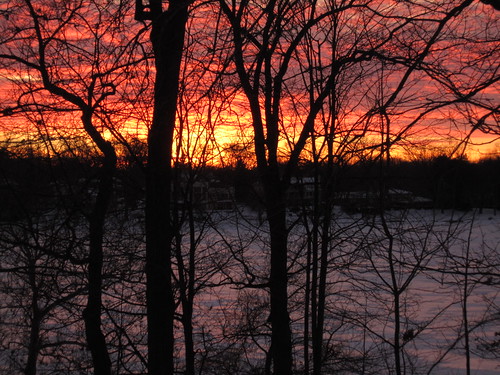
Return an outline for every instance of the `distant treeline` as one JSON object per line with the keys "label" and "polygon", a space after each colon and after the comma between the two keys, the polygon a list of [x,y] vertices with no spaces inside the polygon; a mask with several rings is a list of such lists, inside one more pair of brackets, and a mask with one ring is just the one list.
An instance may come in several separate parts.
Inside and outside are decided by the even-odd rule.
{"label": "distant treeline", "polygon": [[[303,164],[297,172],[299,180],[309,183],[316,177],[319,188],[326,185],[324,182],[325,176],[330,176],[329,194],[341,196],[353,192],[362,192],[378,194],[382,191],[399,190],[409,192],[415,197],[425,198],[432,201],[432,208],[468,210],[474,208],[500,208],[500,158],[486,159],[476,162],[471,162],[465,159],[454,159],[444,156],[414,161],[393,160],[389,165],[373,161],[366,161],[351,165],[333,166],[333,173],[327,171],[327,167],[321,165]],[[252,205],[259,204],[259,189],[255,184],[257,171],[244,168],[243,163],[229,171],[213,170],[212,173],[228,184],[233,183],[237,200],[248,203]]]}
{"label": "distant treeline", "polygon": [[[305,163],[301,165],[295,177],[310,184],[316,175],[318,190],[324,185],[326,176],[330,176],[329,193],[332,197],[355,192],[363,192],[376,194],[393,189],[410,193],[415,197],[426,198],[433,208],[468,210],[474,208],[491,208],[500,209],[500,158],[471,162],[465,159],[453,159],[443,155],[431,159],[412,161],[393,160],[389,165],[373,161],[366,161],[351,165],[333,166],[333,172],[328,172],[325,166]],[[35,211],[50,209],[53,204],[65,205],[69,209],[84,211],[93,194],[98,174],[98,160],[75,158],[52,159],[35,156],[17,156],[0,151],[0,199],[3,203],[0,218],[4,220]],[[195,170],[189,166],[177,166],[177,184],[183,189],[188,189],[187,184],[205,183],[208,188],[217,184],[217,189],[224,185],[230,190],[235,202],[258,208],[262,205],[261,190],[258,184],[258,170],[245,168],[244,163],[238,163],[236,167],[226,168],[207,167]],[[116,176],[115,190],[116,202],[123,202],[125,206],[134,207],[143,199],[144,189],[143,170],[132,163],[122,165]]]}
{"label": "distant treeline", "polygon": [[[432,159],[409,162],[401,161],[393,163],[387,170],[387,183],[396,188],[410,191],[416,195],[432,199],[435,208],[468,210],[474,208],[500,208],[500,158],[483,160],[476,162],[470,162],[464,159],[452,159],[445,156],[441,156]],[[358,177],[362,179],[362,175]]]}

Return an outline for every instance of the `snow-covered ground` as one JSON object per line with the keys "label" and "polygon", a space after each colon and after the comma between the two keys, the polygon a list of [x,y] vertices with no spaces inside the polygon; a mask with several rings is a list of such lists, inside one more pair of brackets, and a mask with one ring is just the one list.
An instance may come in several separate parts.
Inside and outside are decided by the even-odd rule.
{"label": "snow-covered ground", "polygon": [[[396,211],[385,213],[387,227],[385,231],[379,216],[348,215],[338,210],[332,225],[326,305],[325,337],[331,346],[353,356],[373,358],[380,363],[373,365],[384,373],[392,373],[394,366],[394,351],[396,320],[400,323],[399,341],[401,362],[406,374],[466,374],[466,351],[469,355],[471,374],[491,375],[500,373],[498,344],[500,337],[500,215],[491,210],[463,212],[422,210]],[[224,238],[226,248],[231,244],[233,258],[216,277],[253,286],[265,282],[269,263],[266,227],[255,213],[245,212],[245,220],[219,216],[216,221],[219,235]],[[235,332],[245,319],[242,312],[253,314],[256,336],[264,347],[268,344],[266,318],[267,310],[260,305],[267,302],[267,295],[259,289],[237,288],[233,285],[215,288],[208,293],[200,296],[200,326],[209,325],[212,335],[227,334],[231,327]],[[295,223],[290,232],[290,285],[291,305],[294,333],[297,344],[297,362],[301,362],[304,320],[302,303],[305,299],[303,289],[305,279],[307,238],[303,225],[296,215],[290,213],[290,223]],[[496,344],[496,354],[487,351],[487,346]],[[254,356],[263,356],[263,351],[255,348]],[[396,293],[398,297],[399,318],[396,314]]]}
{"label": "snow-covered ground", "polygon": [[[430,374],[445,375],[466,374],[467,352],[472,375],[500,375],[500,214],[491,210],[463,212],[422,210],[390,211],[384,215],[386,227],[379,216],[344,213],[339,209],[334,212],[328,246],[328,268],[325,304],[325,349],[331,356],[326,364],[341,374],[393,374],[395,366],[395,342],[399,347],[398,354],[405,374]],[[214,211],[208,216],[200,215],[195,236],[197,242],[196,257],[195,343],[198,359],[214,374],[224,361],[232,374],[249,373],[252,364],[262,369],[269,346],[269,309],[266,283],[269,272],[269,235],[264,215],[243,207],[237,215],[231,211]],[[112,315],[123,332],[110,323],[108,340],[116,339],[117,352],[128,361],[122,366],[132,373],[141,373],[143,365],[134,349],[145,351],[145,334],[142,225],[127,226],[129,232],[125,236],[122,228],[108,232],[108,242],[117,248],[106,264],[106,274],[117,278],[108,280],[104,303],[109,310],[103,321],[108,323]],[[289,291],[296,366],[300,369],[304,362],[305,296],[307,275],[312,276],[307,254],[312,244],[308,231],[313,226],[295,213],[289,213]],[[17,361],[22,369],[29,332],[29,308],[30,296],[27,284],[22,284],[25,295],[2,296],[2,323],[7,329],[0,333],[3,347],[9,349],[0,356],[0,374],[15,373],[11,364]],[[50,368],[52,358],[60,358],[71,349],[88,362],[88,353],[79,348],[86,344],[81,332],[81,307],[76,303],[84,291],[61,316],[57,303],[42,326],[44,338],[64,342],[75,340],[59,347],[56,357],[44,356],[42,368]],[[52,302],[56,284],[61,289],[68,275],[56,273],[61,279],[40,280],[47,290],[38,303]],[[4,291],[24,282],[5,272],[2,279]],[[70,285],[83,285],[85,281],[79,267],[67,271],[76,278]],[[182,358],[182,327],[178,326],[178,355]],[[48,261],[40,266],[59,267],[59,262]],[[49,326],[55,318],[67,327]],[[189,234],[185,232],[185,250],[189,250]],[[113,276],[119,269],[125,276]],[[16,324],[22,323],[22,333]]]}

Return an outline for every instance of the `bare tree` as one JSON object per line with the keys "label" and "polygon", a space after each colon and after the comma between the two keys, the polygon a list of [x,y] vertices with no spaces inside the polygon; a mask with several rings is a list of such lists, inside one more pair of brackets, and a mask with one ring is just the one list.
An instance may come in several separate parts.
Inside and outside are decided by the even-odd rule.
{"label": "bare tree", "polygon": [[[11,75],[7,77],[18,82],[24,91],[19,96],[17,104],[7,110],[9,115],[19,112],[28,112],[34,108],[41,114],[52,111],[61,113],[61,119],[71,122],[78,115],[81,128],[100,153],[100,168],[95,198],[87,215],[89,225],[88,264],[88,294],[86,306],[83,311],[88,347],[92,355],[95,374],[111,374],[111,362],[101,325],[103,277],[102,273],[104,252],[103,243],[105,222],[113,191],[113,181],[117,163],[116,149],[105,136],[105,129],[112,129],[105,108],[109,98],[115,94],[131,63],[127,55],[135,56],[128,41],[121,36],[125,26],[124,21],[128,8],[123,4],[79,1],[71,4],[58,1],[30,1],[14,2],[5,12],[4,34],[0,56],[3,65]],[[48,131],[49,136],[63,130],[55,127]],[[42,117],[37,120],[40,125],[47,124]],[[18,69],[21,73],[17,79],[15,73]]]}
{"label": "bare tree", "polygon": [[[451,4],[435,4],[428,9],[413,3],[389,5],[378,1],[310,3],[282,1],[229,3],[221,1],[221,6],[227,18],[232,40],[234,70],[248,103],[245,109],[251,117],[256,157],[265,199],[267,217],[270,227],[271,251],[269,287],[271,299],[272,347],[275,373],[292,373],[292,338],[288,306],[288,231],[286,219],[286,192],[292,175],[296,170],[301,155],[309,143],[320,112],[326,105],[328,96],[334,97],[342,86],[341,72],[364,72],[356,87],[363,87],[358,101],[352,99],[343,113],[364,113],[349,120],[350,126],[344,134],[352,139],[343,145],[358,155],[363,149],[351,147],[364,139],[368,139],[366,149],[377,158],[379,141],[370,142],[378,132],[379,118],[386,119],[397,113],[407,115],[408,121],[398,124],[397,131],[387,123],[386,137],[381,141],[385,147],[382,155],[405,136],[431,112],[457,102],[456,96],[440,100],[418,101],[416,88],[428,61],[444,63],[446,59],[436,51],[457,26],[457,18],[473,1],[458,2]],[[494,69],[488,69],[488,74],[480,78],[476,76],[465,96],[474,96],[496,82],[497,76]],[[319,314],[316,338],[316,348],[320,348],[322,325]],[[377,82],[387,86],[382,97],[375,90]],[[333,161],[332,140],[329,151]],[[315,48],[306,48],[312,43]]]}
{"label": "bare tree", "polygon": [[178,99],[179,79],[184,44],[189,2],[182,0],[169,0],[167,9],[163,10],[162,0],[152,0],[146,7],[141,0],[136,0],[136,20],[153,20],[150,38],[153,47],[156,72],[154,88],[154,103],[152,123],[148,135],[148,153],[146,187],[146,254],[148,341],[148,370],[150,374],[174,374],[174,320],[175,304],[172,286],[172,270],[171,255],[174,230],[171,218],[172,151]]}

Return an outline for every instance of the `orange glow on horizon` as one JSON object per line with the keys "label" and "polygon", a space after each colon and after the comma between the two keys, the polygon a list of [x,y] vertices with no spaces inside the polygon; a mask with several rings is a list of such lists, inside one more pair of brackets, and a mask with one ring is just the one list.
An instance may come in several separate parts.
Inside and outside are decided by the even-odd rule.
{"label": "orange glow on horizon", "polygon": [[[102,112],[96,113],[96,128],[109,140],[132,137],[145,141],[152,110],[152,96],[153,64],[136,50],[126,48],[118,52],[122,44],[130,41],[143,26],[132,20],[133,15],[130,9],[116,29],[106,31],[107,25],[88,22],[83,18],[76,17],[68,27],[62,28],[49,46],[52,53],[49,57],[62,62],[59,66],[53,63],[56,78],[67,86],[69,91],[84,98],[90,85],[89,80],[96,75],[105,77],[95,81],[94,103],[105,91],[110,83],[117,86],[117,92],[102,102]],[[232,63],[215,41],[199,37],[215,28],[213,9],[208,5],[192,18],[187,44],[198,48],[186,52],[179,109],[175,157],[177,161],[221,165],[229,164],[235,153],[251,151],[253,136],[251,112],[242,90],[231,80],[224,84],[211,86],[219,69],[234,74]],[[480,118],[486,111],[466,109],[461,113],[453,108],[433,111],[411,126],[432,101],[437,103],[444,95],[454,96],[453,88],[467,93],[469,81],[494,63],[491,58],[476,72],[472,63],[461,71],[465,76],[450,75],[449,82],[430,78],[425,72],[417,71],[388,114],[390,121],[391,152],[393,156],[404,158],[443,152],[456,157],[464,154],[471,160],[500,156],[500,142],[497,134],[486,134],[478,130],[469,135],[474,119]],[[6,116],[0,116],[0,131],[5,139],[33,139],[40,135],[77,136],[84,134],[79,121],[79,112],[72,106],[40,90],[41,78],[35,69],[7,65],[0,67],[0,94],[4,100],[0,109]],[[373,148],[380,142],[380,131],[384,120],[367,117],[369,110],[388,99],[400,82],[403,70],[387,64],[378,70],[368,64],[362,68],[349,69],[340,76],[353,86],[348,88],[342,112],[338,114],[335,142],[338,149],[349,143],[349,152]],[[308,112],[309,105],[308,78],[291,88],[280,105],[280,152],[285,159],[296,141]],[[377,25],[377,17],[365,19],[366,14],[351,9],[339,15],[339,20],[345,23],[339,30],[338,43],[345,51],[336,51],[335,59],[348,57],[354,40],[363,47],[367,41],[354,39],[357,25],[363,20]],[[455,64],[481,57],[490,47],[477,42],[475,51],[463,51],[462,45],[454,45],[447,39],[435,44],[430,58],[450,57],[450,72]],[[58,109],[51,114],[35,112],[17,116],[10,116],[9,109],[16,106],[20,97],[27,103],[38,102]],[[389,14],[392,22],[387,29],[403,21],[397,15],[408,15],[411,10],[396,2],[375,1],[373,5],[381,12]],[[480,95],[491,102],[500,102],[499,84],[497,83],[482,90]],[[334,46],[325,44],[322,54],[314,57],[326,72]],[[463,24],[457,19],[452,25],[460,25],[460,31],[481,31],[480,37],[493,31],[480,29],[481,24]],[[324,138],[321,133],[329,114],[325,114],[323,119],[317,119],[316,147],[321,148]],[[136,67],[123,64],[120,59],[128,54],[141,63]],[[471,15],[483,21],[482,5],[471,5]],[[298,57],[291,76],[307,70]],[[23,25],[30,25],[30,17],[20,12],[16,20]],[[68,18],[70,13],[49,8],[48,14]],[[310,142],[302,154],[303,159],[310,158],[313,147]],[[140,46],[149,52],[149,41],[145,32]],[[359,83],[357,74],[366,70],[372,72]],[[27,38],[24,42],[36,52],[36,41]],[[70,48],[66,51],[60,48],[59,39],[67,41]],[[415,38],[414,49],[422,48],[424,39]],[[45,24],[44,34],[58,22],[51,20]],[[32,36],[33,28],[26,26],[21,36]],[[316,38],[327,40],[324,30],[316,30]],[[92,15],[100,10],[87,3],[85,10],[91,9]],[[104,51],[102,56],[92,56],[98,46]],[[108,9],[101,14],[106,19],[113,19]],[[264,100],[260,99],[262,107],[261,111],[265,121]],[[130,36],[120,32],[130,26]],[[255,51],[255,46],[246,51],[251,56]],[[374,40],[383,36],[385,31],[381,30]],[[29,95],[19,94],[22,90],[31,91]],[[388,44],[387,49],[396,48],[397,44]],[[283,55],[277,54],[276,64]],[[285,50],[286,42],[279,47]]]}

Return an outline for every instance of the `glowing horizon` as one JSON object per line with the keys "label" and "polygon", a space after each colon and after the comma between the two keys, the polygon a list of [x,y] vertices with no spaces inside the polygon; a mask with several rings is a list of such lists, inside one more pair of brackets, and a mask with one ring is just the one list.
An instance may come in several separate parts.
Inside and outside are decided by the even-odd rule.
{"label": "glowing horizon", "polygon": [[[95,83],[94,102],[114,84],[117,93],[106,97],[95,116],[96,126],[108,140],[131,136],[145,139],[152,110],[152,81],[154,68],[151,64],[147,27],[134,21],[131,7],[116,25],[116,30],[102,24],[94,25],[80,16],[70,19],[72,24],[58,31],[63,41],[67,41],[72,48],[67,51],[57,50],[62,44],[54,38],[54,46],[50,45],[57,79],[68,87],[70,91],[84,98],[91,78],[102,75]],[[210,4],[196,12],[191,20],[187,39],[177,123],[179,136],[174,147],[176,159],[224,165],[231,145],[252,142],[253,136],[251,112],[245,97],[236,82],[231,57],[218,43],[228,42],[227,24],[217,24]],[[415,156],[443,152],[455,156],[465,155],[471,160],[500,156],[499,134],[486,134],[479,129],[470,134],[475,121],[488,111],[471,108],[435,110],[413,124],[414,120],[432,105],[438,107],[440,99],[452,100],[455,89],[466,93],[469,85],[483,73],[494,69],[494,59],[483,59],[484,66],[467,66],[460,72],[464,76],[450,76],[449,81],[426,72],[415,72],[389,114],[391,121],[390,136],[394,141],[391,150],[392,156],[410,158]],[[4,138],[31,137],[35,134],[53,131],[57,137],[65,133],[84,135],[77,113],[73,107],[39,89],[42,78],[35,69],[6,64],[0,67],[0,94],[4,100],[1,107],[0,128]],[[368,61],[363,67],[347,67],[339,77],[340,110],[336,113],[338,125],[335,141],[342,146],[354,136],[359,136],[360,147],[378,144],[383,120],[368,116],[371,109],[388,99],[400,81],[403,70],[389,65],[380,67]],[[307,88],[315,83],[311,77],[304,78],[304,82],[297,84],[294,76],[310,68],[297,56],[288,79],[293,83],[280,104],[280,153],[285,157],[295,142],[307,116],[309,105]],[[448,40],[437,42],[429,59],[450,58],[450,74],[454,72],[453,65],[477,60],[487,52],[498,53],[496,46],[480,42],[493,32],[477,22],[468,24],[456,19],[452,25],[460,25],[459,32],[480,31],[476,49],[465,51]],[[336,60],[356,56],[351,50],[360,42],[360,49],[369,42],[356,39],[356,28],[365,15],[354,8],[339,14],[340,25],[336,43]],[[36,41],[31,40],[30,18],[20,10],[5,21],[4,28],[15,27],[15,15],[26,28],[21,32],[27,39],[5,40],[16,47],[11,51],[22,51],[23,43],[36,47]],[[389,21],[388,28],[401,23],[400,17],[411,13],[409,8],[396,2],[380,1],[372,2]],[[322,45],[323,50],[314,51],[318,71],[332,69],[329,54],[334,54],[333,45]],[[499,84],[495,83],[482,89],[479,94],[485,102],[500,102]],[[484,16],[486,7],[478,3],[471,6],[467,17],[492,22],[494,15]],[[17,106],[20,97],[31,107],[24,124],[21,116],[10,116],[9,109]],[[50,9],[45,34],[57,24],[57,17],[70,17],[68,12]],[[113,21],[113,3],[107,3],[107,8],[92,8],[91,12]],[[317,118],[316,142],[321,143],[324,124],[332,114],[325,113],[323,119]],[[319,40],[328,40],[326,31],[319,26],[314,35]],[[138,49],[121,46],[139,35]],[[139,63],[128,66],[119,60],[123,55]],[[301,156],[308,159],[311,148],[311,140]],[[32,103],[51,106],[56,110],[52,113]],[[213,35],[219,26],[218,35],[223,40],[211,40],[208,36]],[[102,55],[92,56],[97,47],[102,48]],[[415,38],[415,49],[422,48],[422,42]],[[255,47],[249,47],[248,55],[255,53]],[[37,121],[46,128],[37,130]],[[36,61],[36,49],[32,50],[32,58]],[[380,19],[374,16],[374,29]],[[221,70],[226,76],[216,77]],[[326,102],[323,111],[330,111]],[[261,98],[261,113],[265,105]],[[22,89],[30,93],[23,96]],[[372,20],[368,18],[366,28]],[[396,48],[391,44],[385,48]],[[277,53],[276,62],[281,58]]]}

